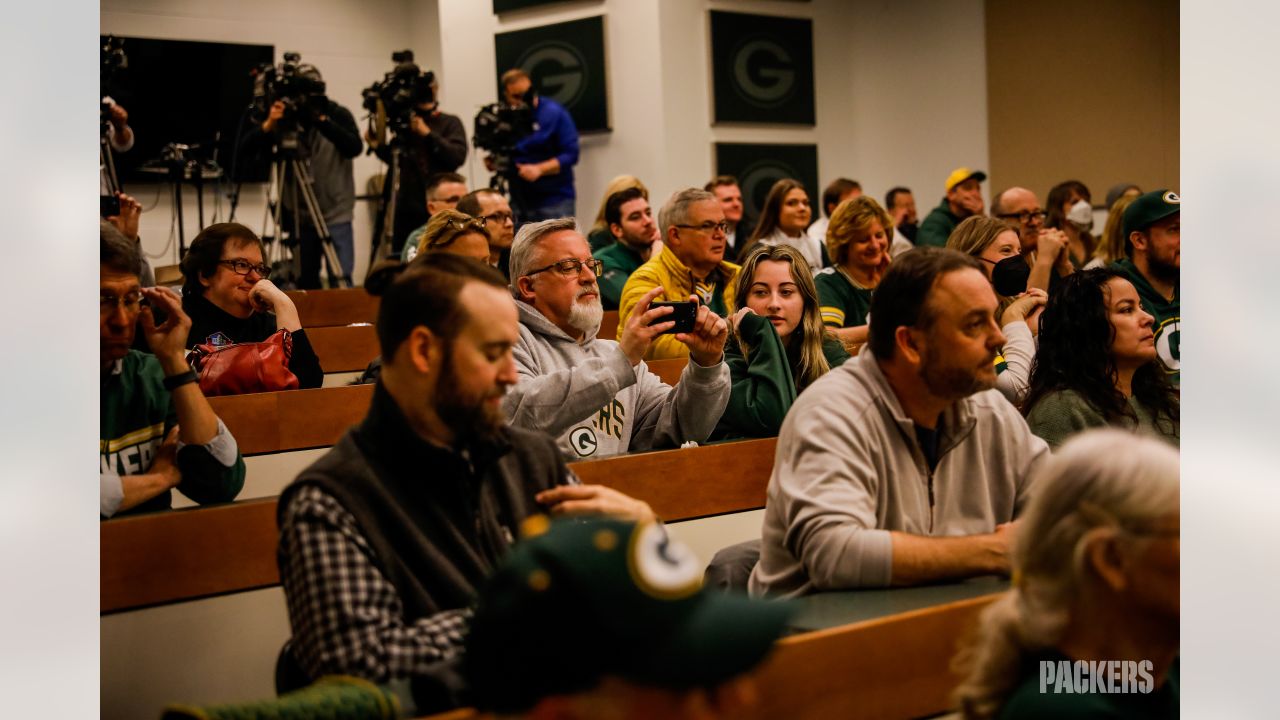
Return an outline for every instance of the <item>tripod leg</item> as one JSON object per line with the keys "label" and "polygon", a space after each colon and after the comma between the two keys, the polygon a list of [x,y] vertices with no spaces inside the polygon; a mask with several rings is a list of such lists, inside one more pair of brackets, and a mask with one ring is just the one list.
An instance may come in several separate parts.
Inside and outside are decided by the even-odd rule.
{"label": "tripod leg", "polygon": [[312,180],[304,163],[295,159],[294,164],[298,187],[305,201],[323,252],[328,270],[328,275],[331,285],[338,285],[340,279],[343,287],[352,287],[351,279],[342,269],[329,231],[313,189]]}

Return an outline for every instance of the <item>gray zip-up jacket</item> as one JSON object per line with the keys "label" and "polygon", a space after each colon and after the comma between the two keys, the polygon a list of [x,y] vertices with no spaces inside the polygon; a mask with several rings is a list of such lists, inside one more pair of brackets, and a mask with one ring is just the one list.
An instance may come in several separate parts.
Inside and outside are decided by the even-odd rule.
{"label": "gray zip-up jacket", "polygon": [[913,421],[907,417],[868,346],[857,357],[819,379],[798,397],[782,426],[768,489],[761,557],[750,578],[750,592],[757,595],[799,596],[813,592],[889,585],[892,568],[891,530],[923,536],[961,536],[993,532],[997,525],[1014,519],[1026,506],[1031,475],[1038,464],[1049,456],[1046,443],[1031,433],[1021,414],[994,388],[960,400],[944,413],[938,428],[939,461],[932,473],[920,448]]}
{"label": "gray zip-up jacket", "polygon": [[513,352],[521,379],[504,399],[504,409],[512,425],[545,432],[557,438],[558,445],[567,460],[604,457],[622,453],[678,446],[687,441],[703,442],[710,435],[727,405],[731,390],[729,368],[723,361],[709,368],[690,361],[675,389],[665,384],[641,362],[633,368],[616,341],[595,338],[596,332],[586,333],[582,342],[575,341],[527,303],[517,300],[520,322],[520,339]]}

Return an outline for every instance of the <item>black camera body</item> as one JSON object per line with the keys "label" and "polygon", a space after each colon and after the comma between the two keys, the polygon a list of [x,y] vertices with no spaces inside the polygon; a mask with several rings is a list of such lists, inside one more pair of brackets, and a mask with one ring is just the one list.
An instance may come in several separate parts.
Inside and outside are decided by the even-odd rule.
{"label": "black camera body", "polygon": [[329,100],[325,94],[326,86],[313,66],[300,63],[300,53],[286,52],[282,63],[278,65],[263,64],[255,70],[253,102],[256,111],[264,119],[272,106],[277,101],[284,103],[285,113],[279,124],[282,132],[296,131],[327,112]]}
{"label": "black camera body", "polygon": [[512,157],[516,144],[534,131],[534,120],[532,107],[527,104],[513,107],[504,103],[493,103],[482,108],[475,117],[473,131],[473,142],[475,146],[489,152],[495,173],[502,174],[507,173],[513,169]]}
{"label": "black camera body", "polygon": [[412,117],[416,114],[426,119],[424,112],[417,107],[422,104],[435,102],[434,89],[435,77],[432,71],[422,71],[414,61],[414,56],[411,49],[392,53],[392,61],[396,63],[395,67],[384,76],[383,80],[376,82],[362,91],[364,109],[376,116],[381,108],[388,126],[396,137],[402,137],[409,132]]}

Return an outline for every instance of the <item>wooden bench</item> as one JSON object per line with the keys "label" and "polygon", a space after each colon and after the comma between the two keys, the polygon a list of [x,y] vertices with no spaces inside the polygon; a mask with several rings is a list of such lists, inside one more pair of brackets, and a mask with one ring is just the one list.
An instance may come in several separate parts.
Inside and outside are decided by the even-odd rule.
{"label": "wooden bench", "polygon": [[221,418],[236,441],[243,455],[247,456],[333,446],[348,428],[362,420],[368,410],[374,388],[373,384],[342,387],[310,389],[209,398],[213,411]]}
{"label": "wooden bench", "polygon": [[370,362],[381,353],[374,325],[356,325],[321,327],[308,327],[304,325],[304,329],[325,373],[352,372],[364,370]]}
{"label": "wooden bench", "polygon": [[612,310],[603,312],[602,321],[596,337],[600,339],[617,340],[617,329],[619,322],[619,316],[618,311]]}
{"label": "wooden bench", "polygon": [[[243,591],[278,584],[275,556],[277,533],[275,516],[277,497],[202,508],[191,508],[100,522],[101,593],[100,612],[106,613]],[[583,482],[607,485],[649,502],[659,516],[672,522],[763,507],[777,439],[766,439],[616,457],[570,464]]]}
{"label": "wooden bench", "polygon": [[362,323],[372,324],[376,322],[380,299],[369,294],[362,288],[342,288],[321,290],[298,290],[286,292],[297,308],[303,327],[308,329],[317,327],[340,326]]}
{"label": "wooden bench", "polygon": [[[954,709],[950,696],[961,678],[952,671],[951,662],[961,641],[975,627],[981,611],[999,596],[989,595],[780,639],[767,659],[753,672],[758,698],[757,706],[741,711],[734,717],[746,720],[781,718],[813,719],[840,718],[855,719],[929,717]],[[423,718],[427,720],[468,720],[485,717],[470,708]]]}

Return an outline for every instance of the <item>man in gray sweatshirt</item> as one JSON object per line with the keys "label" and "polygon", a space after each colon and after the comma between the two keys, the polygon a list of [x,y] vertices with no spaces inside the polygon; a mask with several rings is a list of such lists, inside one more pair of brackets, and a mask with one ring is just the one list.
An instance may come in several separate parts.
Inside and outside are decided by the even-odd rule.
{"label": "man in gray sweatshirt", "polygon": [[796,596],[819,591],[936,582],[1008,572],[1012,522],[1026,506],[1034,469],[1049,455],[1046,443],[1032,434],[1019,412],[995,389],[994,357],[1005,341],[996,319],[997,300],[977,260],[949,249],[918,248],[894,261],[872,298],[869,342],[857,357],[819,379],[801,394],[782,425],[768,489],[761,557],[750,578],[751,593]]}
{"label": "man in gray sweatshirt", "polygon": [[641,360],[655,336],[674,325],[670,321],[656,322],[672,311],[670,307],[649,308],[650,301],[663,291],[657,287],[644,296],[624,327],[619,341],[596,338],[603,313],[597,281],[600,261],[592,257],[589,246],[572,217],[525,224],[515,238],[510,257],[511,287],[520,315],[520,337],[514,351],[520,381],[505,397],[504,408],[513,426],[544,431],[556,438],[566,459],[596,458],[629,452],[679,446],[688,441],[702,442],[709,436],[726,407],[730,393],[729,370],[722,357],[728,328],[724,319],[700,305],[693,332],[676,334],[676,339],[690,347],[690,361],[675,388],[663,383]]}

